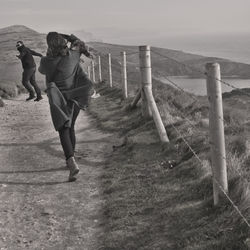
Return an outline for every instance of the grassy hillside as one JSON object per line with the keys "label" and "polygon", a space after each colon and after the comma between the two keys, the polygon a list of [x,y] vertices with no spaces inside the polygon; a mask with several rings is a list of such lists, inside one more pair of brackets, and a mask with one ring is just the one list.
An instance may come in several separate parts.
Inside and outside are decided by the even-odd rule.
{"label": "grassy hillside", "polygon": [[[152,51],[151,56],[153,73],[156,77],[161,76],[175,76],[200,77],[205,77],[201,72],[205,72],[205,64],[209,62],[219,62],[221,65],[221,71],[222,77],[231,77],[246,78],[250,78],[250,65],[242,63],[238,63],[228,60],[220,58],[212,57],[206,57],[183,52],[181,51],[152,47]],[[139,50],[137,46],[130,46],[116,45],[101,43],[90,43],[98,52],[104,55],[108,53],[111,53],[114,60],[120,60],[119,52],[126,51],[128,54],[127,58],[129,70],[139,66],[139,60],[138,55],[128,55]],[[165,57],[167,57],[171,58],[175,60],[172,60]],[[185,64],[189,66],[185,66]]]}
{"label": "grassy hillside", "polygon": [[[124,109],[133,99],[123,100],[121,90],[117,88],[110,89],[107,85],[99,85],[98,90],[101,94],[101,98],[94,100],[90,107],[90,113],[98,120],[98,124],[101,128],[110,132],[117,132],[121,138],[121,142],[113,147],[113,153],[105,166],[101,184],[104,190],[105,208],[103,212],[103,221],[107,229],[99,239],[105,249],[143,249],[208,250],[213,249],[224,250],[248,250],[247,241],[250,230],[230,203],[225,198],[225,203],[218,207],[213,207],[212,178],[211,167],[210,144],[206,120],[208,116],[208,107],[206,98],[200,96],[195,103],[191,95],[178,91],[170,86],[155,82],[154,87],[155,98],[171,142],[164,144],[160,143],[153,121],[144,119],[141,115],[140,104],[133,110]],[[250,103],[249,97],[244,96],[242,100],[240,94],[234,92],[224,97],[224,110],[227,156],[229,188],[229,194],[231,198],[249,221],[250,217],[249,183],[250,179],[249,164],[249,115],[248,108]],[[202,161],[198,161],[182,138],[186,140]],[[173,166],[168,162],[174,162]]]}

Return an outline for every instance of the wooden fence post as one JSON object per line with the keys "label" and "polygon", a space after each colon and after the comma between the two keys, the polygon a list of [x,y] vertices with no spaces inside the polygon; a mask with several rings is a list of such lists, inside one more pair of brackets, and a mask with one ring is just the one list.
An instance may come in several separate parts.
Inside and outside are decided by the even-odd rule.
{"label": "wooden fence post", "polygon": [[128,97],[127,84],[127,76],[126,61],[126,52],[121,52],[122,60],[122,77],[123,93],[123,97],[126,99]]}
{"label": "wooden fence post", "polygon": [[92,59],[91,63],[92,69],[92,80],[94,84],[95,82],[95,63]]}
{"label": "wooden fence post", "polygon": [[152,80],[151,67],[151,63],[150,46],[140,46],[139,48],[140,62],[141,80],[142,90],[141,96],[145,95],[144,98],[144,105],[147,107],[148,111],[151,110],[153,118],[159,134],[160,138],[162,142],[169,142],[169,138],[168,137],[163,123],[152,93]]}
{"label": "wooden fence post", "polygon": [[99,79],[99,83],[103,82],[102,81],[102,76],[101,63],[101,58],[102,57],[98,56],[98,67]]}
{"label": "wooden fence post", "polygon": [[[150,85],[152,85],[151,66],[151,58],[150,61],[147,61],[146,58],[149,54],[149,58],[150,56],[150,46],[148,52],[149,53],[147,56],[145,52],[147,48],[144,46],[140,46],[139,49],[139,58],[140,64],[141,82],[141,98],[142,116],[146,118],[152,117],[152,112],[147,102],[144,90],[144,84],[148,84],[150,82],[149,86]],[[146,70],[149,69],[151,70]]]}
{"label": "wooden fence post", "polygon": [[141,97],[141,92],[143,91],[139,90],[136,94],[131,104],[130,105],[131,110],[132,109],[135,108]]}
{"label": "wooden fence post", "polygon": [[90,66],[87,66],[87,70],[89,79],[91,79],[91,71]]}
{"label": "wooden fence post", "polygon": [[214,205],[219,205],[220,201],[225,197],[221,189],[223,189],[227,194],[228,190],[227,172],[226,163],[226,158],[225,143],[224,132],[223,111],[222,102],[221,85],[220,78],[221,80],[220,69],[220,65],[217,63],[206,63],[207,79],[207,93],[210,107],[209,114],[209,125],[211,146],[212,160],[213,182],[213,187]]}
{"label": "wooden fence post", "polygon": [[111,89],[113,85],[112,78],[112,68],[111,59],[111,55],[109,52],[108,57],[108,62],[109,76],[109,82]]}

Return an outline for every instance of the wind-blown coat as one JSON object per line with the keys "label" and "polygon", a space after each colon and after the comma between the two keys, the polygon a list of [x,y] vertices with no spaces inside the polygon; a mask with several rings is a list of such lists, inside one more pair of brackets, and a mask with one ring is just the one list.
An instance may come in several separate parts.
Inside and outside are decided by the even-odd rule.
{"label": "wind-blown coat", "polygon": [[78,105],[79,107],[84,109],[88,104],[91,91],[93,84],[87,76],[82,69],[80,65],[80,57],[82,53],[88,56],[90,55],[85,48],[84,43],[79,47],[75,48],[74,50],[70,49],[68,55],[64,56],[60,56],[54,57],[50,56],[42,57],[40,64],[39,71],[40,73],[45,75],[46,79],[47,93],[50,105],[50,109],[53,123],[56,130],[59,130],[64,127],[70,127],[73,110],[74,105]]}

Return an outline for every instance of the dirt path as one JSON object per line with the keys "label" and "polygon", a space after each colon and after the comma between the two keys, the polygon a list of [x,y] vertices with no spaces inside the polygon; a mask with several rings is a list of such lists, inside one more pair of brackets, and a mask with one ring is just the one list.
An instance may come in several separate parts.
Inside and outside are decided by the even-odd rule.
{"label": "dirt path", "polygon": [[98,180],[102,174],[103,164],[112,147],[112,139],[111,135],[103,133],[94,128],[94,123],[86,113],[81,112],[77,122],[77,157],[80,167],[80,173],[77,181],[73,183],[67,183],[68,172],[65,168],[65,164],[57,133],[53,129],[50,118],[47,98],[38,103],[24,101],[25,96],[21,96],[14,100],[7,100],[4,108],[0,108],[0,201],[0,250],[31,249],[47,249],[69,250],[78,249],[101,249],[100,243],[96,241],[99,235],[103,234],[101,218],[101,211],[104,204],[101,193],[101,188]]}

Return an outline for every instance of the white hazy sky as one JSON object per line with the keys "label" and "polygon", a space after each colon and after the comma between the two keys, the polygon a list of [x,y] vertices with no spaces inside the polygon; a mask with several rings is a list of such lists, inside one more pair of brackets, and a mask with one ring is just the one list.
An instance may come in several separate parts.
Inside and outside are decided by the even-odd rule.
{"label": "white hazy sky", "polygon": [[153,37],[167,35],[200,34],[238,32],[249,32],[250,20],[250,0],[146,0],[67,0],[0,0],[0,27],[4,27],[15,24],[22,24],[41,32],[47,32],[52,30],[67,31],[72,31],[82,29],[92,32],[106,40],[115,36],[121,36],[123,33],[124,40],[126,36]]}

